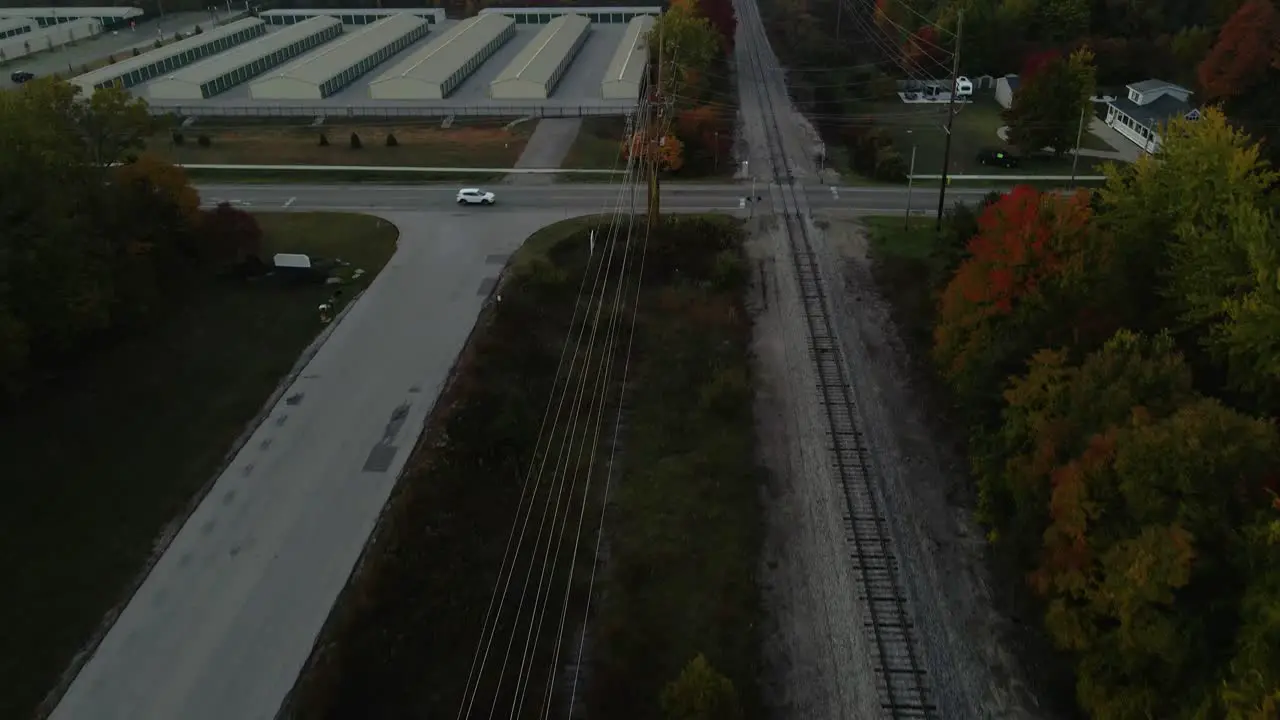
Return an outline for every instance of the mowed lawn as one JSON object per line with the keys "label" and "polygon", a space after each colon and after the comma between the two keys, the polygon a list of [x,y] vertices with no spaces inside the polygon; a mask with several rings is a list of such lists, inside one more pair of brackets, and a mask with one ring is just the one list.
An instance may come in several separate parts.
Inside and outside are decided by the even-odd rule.
{"label": "mowed lawn", "polygon": [[[6,492],[0,514],[5,540],[0,547],[0,573],[9,589],[0,596],[6,631],[0,634],[0,718],[28,717],[108,611],[120,602],[145,563],[161,530],[182,515],[192,499],[220,468],[231,446],[321,328],[316,309],[333,287],[286,285],[269,278],[245,285],[215,284],[195,292],[194,300],[161,326],[104,350],[28,404],[0,411],[0,445]],[[373,277],[394,253],[398,231],[386,221],[360,214],[259,214],[268,252],[302,252],[347,260]]]}
{"label": "mowed lawn", "polygon": [[[507,120],[480,121],[441,128],[439,120],[349,124],[335,124],[313,127],[303,119],[296,119],[292,124],[275,122],[239,122],[235,124],[199,124],[186,128],[156,133],[148,143],[148,149],[172,161],[183,164],[225,164],[509,168],[514,166],[537,122],[525,121],[507,130]],[[351,145],[352,132],[359,136],[361,147],[355,150]],[[174,144],[173,132],[182,134],[182,145]],[[203,135],[209,139],[209,147],[201,147],[198,140]],[[387,135],[395,136],[396,146],[387,146]],[[321,134],[328,140],[327,147],[320,144]]]}
{"label": "mowed lawn", "polygon": [[623,146],[626,129],[626,117],[588,117],[583,119],[579,133],[561,165],[565,169],[612,169],[624,167],[626,160],[621,151]]}
{"label": "mowed lawn", "polygon": [[[973,102],[962,104],[954,120],[949,173],[955,174],[1012,175],[1070,175],[1073,157],[1070,153],[1058,158],[1047,156],[1023,157],[1019,168],[1013,169],[985,166],[976,161],[979,152],[985,149],[1007,150],[1021,156],[1020,152],[1001,141],[996,131],[1005,124],[1001,116],[1002,109],[990,93],[975,94]],[[946,104],[907,104],[896,100],[867,104],[863,110],[882,128],[888,132],[905,160],[909,162],[913,146],[916,150],[915,173],[919,175],[941,174],[945,155],[946,133],[943,128],[946,123]],[[1089,132],[1087,126],[1080,140],[1082,149],[1108,151],[1113,150],[1105,141]],[[1098,166],[1105,161],[1081,155],[1076,172],[1081,175],[1099,174]]]}

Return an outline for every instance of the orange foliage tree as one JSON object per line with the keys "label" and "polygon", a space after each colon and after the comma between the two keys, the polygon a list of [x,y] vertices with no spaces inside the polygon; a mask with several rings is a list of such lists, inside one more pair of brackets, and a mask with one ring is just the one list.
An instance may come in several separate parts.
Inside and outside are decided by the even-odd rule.
{"label": "orange foliage tree", "polygon": [[657,136],[651,133],[633,133],[626,144],[629,158],[646,159],[649,154],[656,152],[656,160],[660,169],[672,172],[680,171],[684,164],[684,147],[682,142],[672,134]]}
{"label": "orange foliage tree", "polygon": [[990,410],[1002,384],[1037,348],[1071,344],[1097,345],[1114,331],[1102,313],[1091,312],[1099,300],[1100,281],[1110,270],[1106,236],[1092,231],[1089,198],[1084,191],[1073,195],[1047,194],[1022,185],[987,207],[978,219],[979,232],[968,244],[968,254],[940,295],[934,329],[933,358],[961,402],[975,411]]}

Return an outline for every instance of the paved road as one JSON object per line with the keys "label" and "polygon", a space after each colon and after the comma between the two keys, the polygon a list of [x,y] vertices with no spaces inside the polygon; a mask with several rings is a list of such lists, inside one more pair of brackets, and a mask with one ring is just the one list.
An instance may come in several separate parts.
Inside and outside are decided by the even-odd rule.
{"label": "paved road", "polygon": [[[456,189],[450,186],[418,186],[355,184],[351,185],[246,185],[202,184],[197,187],[207,205],[225,201],[259,210],[285,209],[300,210],[342,210],[363,212],[457,210],[454,206]],[[548,186],[497,186],[498,203],[492,207],[460,209],[467,214],[506,215],[526,213],[535,210],[568,216],[598,211],[618,195],[618,185],[564,183]],[[844,210],[869,214],[901,212],[906,208],[907,190],[899,187],[837,187],[833,193],[831,186],[812,185],[803,189],[810,208],[817,212]],[[739,205],[751,191],[751,185],[667,184],[663,191],[663,208],[668,211],[697,212],[719,211],[746,214],[751,210]],[[912,208],[931,213],[936,208],[937,189],[914,190]],[[978,200],[991,189],[953,188],[947,192],[948,204],[957,200]],[[767,205],[770,201],[769,190],[761,184],[755,191]]]}
{"label": "paved road", "polygon": [[293,684],[336,597],[346,581],[399,472],[504,260],[533,231],[560,218],[558,212],[461,212],[451,206],[446,213],[381,212],[402,230],[397,254],[288,389],[176,537],[51,715],[56,720],[271,720]]}

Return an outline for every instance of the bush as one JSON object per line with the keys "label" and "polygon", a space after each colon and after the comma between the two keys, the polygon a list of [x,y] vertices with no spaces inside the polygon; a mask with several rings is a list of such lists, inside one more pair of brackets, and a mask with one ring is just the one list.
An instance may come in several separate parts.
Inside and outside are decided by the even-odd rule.
{"label": "bush", "polygon": [[198,35],[203,33],[203,31],[200,25],[196,25],[193,32],[193,35]]}
{"label": "bush", "polygon": [[137,58],[141,53],[139,49],[135,47],[132,51],[132,55]]}
{"label": "bush", "polygon": [[388,132],[385,143],[387,147],[398,147],[398,142],[394,135]]}
{"label": "bush", "polygon": [[153,44],[153,47],[157,49],[161,48],[163,45],[163,43],[161,39],[156,39]]}
{"label": "bush", "polygon": [[350,138],[350,147],[353,149],[362,149],[362,142],[357,133],[352,132]]}
{"label": "bush", "polygon": [[185,142],[185,138],[183,134],[179,132],[174,132],[172,135],[172,141],[174,145],[178,146],[182,146]]}
{"label": "bush", "polygon": [[203,148],[207,148],[211,146],[211,139],[206,135],[200,134],[197,140],[199,146]]}
{"label": "bush", "polygon": [[326,147],[330,145],[329,141],[326,134],[322,133],[319,136],[318,145],[322,147]]}

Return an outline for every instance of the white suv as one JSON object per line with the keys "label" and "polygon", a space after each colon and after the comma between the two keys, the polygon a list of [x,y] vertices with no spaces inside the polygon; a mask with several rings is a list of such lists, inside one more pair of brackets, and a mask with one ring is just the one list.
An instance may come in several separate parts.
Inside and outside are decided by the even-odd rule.
{"label": "white suv", "polygon": [[493,205],[496,199],[494,193],[474,188],[466,188],[458,191],[456,200],[458,204],[474,204]]}

